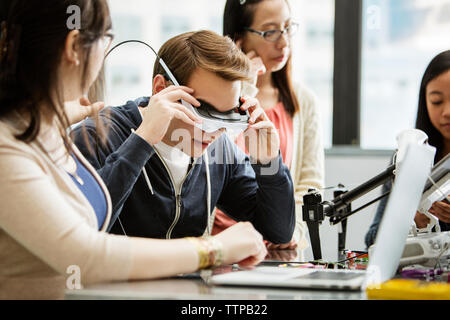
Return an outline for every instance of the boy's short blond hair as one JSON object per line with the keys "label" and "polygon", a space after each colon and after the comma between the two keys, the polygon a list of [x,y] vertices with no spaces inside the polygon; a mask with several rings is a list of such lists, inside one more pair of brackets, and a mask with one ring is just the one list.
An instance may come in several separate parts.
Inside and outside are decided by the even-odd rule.
{"label": "boy's short blond hair", "polygon": [[[180,84],[181,85],[186,85],[194,71],[199,68],[212,72],[224,79],[230,81],[244,81],[249,79],[250,63],[248,58],[236,45],[229,37],[225,37],[211,31],[203,30],[195,32],[189,32],[173,37],[163,44],[158,53],[159,57],[164,61]],[[159,74],[166,75],[158,60],[156,61],[153,73],[153,77]],[[165,79],[169,80],[167,74]]]}

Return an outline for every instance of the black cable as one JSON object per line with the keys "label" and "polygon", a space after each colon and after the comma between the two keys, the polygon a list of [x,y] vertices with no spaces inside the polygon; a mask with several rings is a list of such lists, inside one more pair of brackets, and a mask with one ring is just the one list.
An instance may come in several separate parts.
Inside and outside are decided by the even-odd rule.
{"label": "black cable", "polygon": [[156,56],[159,59],[161,59],[156,51],[147,43],[143,41],[139,40],[127,40],[119,43],[109,50],[107,54],[105,55],[105,59],[117,48],[125,44],[132,43],[137,43],[142,44],[152,50],[152,51]]}
{"label": "black cable", "polygon": [[351,212],[350,215],[352,215],[364,209],[378,201],[386,197],[390,194],[390,192],[386,192],[386,193],[375,199],[359,208]]}
{"label": "black cable", "polygon": [[114,50],[123,45],[131,43],[136,43],[141,44],[145,46],[151,50],[155,55],[157,59],[157,63],[164,69],[164,73],[163,75],[166,79],[171,81],[175,85],[179,85],[173,74],[171,72],[169,68],[165,63],[163,60],[153,48],[152,46],[145,42],[144,41],[131,39],[131,40],[122,41],[109,50],[104,59],[106,61],[107,58]]}
{"label": "black cable", "polygon": [[[158,60],[158,64],[161,60],[161,59],[156,51],[147,43],[143,41],[139,40],[132,40],[134,39],[130,40],[123,41],[119,43],[110,49],[106,54],[104,58],[104,61],[107,61],[106,60],[111,53],[116,49],[121,46],[130,43],[136,43],[141,44],[149,48],[156,56]],[[119,216],[118,215],[117,219],[123,232],[126,237],[127,235],[121,221]]]}
{"label": "black cable", "polygon": [[379,197],[375,199],[355,210],[350,212],[343,216],[339,216],[336,220],[335,222],[337,223],[341,221],[346,219],[352,215],[366,208],[371,205],[388,196],[391,192],[389,191]]}

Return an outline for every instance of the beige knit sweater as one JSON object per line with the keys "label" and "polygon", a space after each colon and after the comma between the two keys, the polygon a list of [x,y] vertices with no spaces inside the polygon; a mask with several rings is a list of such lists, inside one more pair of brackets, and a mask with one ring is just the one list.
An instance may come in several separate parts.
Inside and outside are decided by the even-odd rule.
{"label": "beige knit sweater", "polygon": [[299,247],[304,250],[308,245],[308,230],[306,224],[303,220],[302,214],[303,197],[311,187],[322,192],[324,185],[324,151],[322,133],[322,123],[316,99],[312,92],[305,87],[297,85],[296,89],[296,93],[299,100],[300,110],[293,119],[294,123],[294,155],[291,167],[291,174],[294,182],[296,206],[296,232],[294,236],[299,240]]}
{"label": "beige knit sweater", "polygon": [[63,298],[66,285],[66,278],[71,275],[69,267],[78,266],[83,284],[109,280],[125,280],[129,277],[131,266],[130,242],[127,238],[108,235],[104,231],[111,217],[111,202],[106,188],[99,176],[77,149],[73,146],[75,154],[95,177],[107,195],[108,215],[101,232],[99,232],[96,216],[90,204],[65,171],[74,172],[68,160],[61,137],[54,128],[44,125],[37,140],[29,144],[17,140],[14,136],[23,129],[18,118],[0,120],[0,299],[54,299]]}

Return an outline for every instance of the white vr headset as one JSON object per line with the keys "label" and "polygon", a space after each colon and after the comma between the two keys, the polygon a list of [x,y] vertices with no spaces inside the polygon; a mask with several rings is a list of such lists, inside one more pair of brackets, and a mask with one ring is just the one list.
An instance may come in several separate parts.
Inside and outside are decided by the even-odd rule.
{"label": "white vr headset", "polygon": [[[195,126],[200,129],[208,133],[212,133],[221,129],[225,129],[235,134],[245,131],[250,126],[248,122],[250,118],[248,111],[242,111],[240,107],[242,103],[237,107],[227,112],[220,112],[211,105],[201,100],[201,107],[194,107],[189,103],[181,99],[181,103],[190,110],[197,116],[202,119],[202,123],[196,123]],[[174,85],[178,86],[180,85],[163,60],[160,57],[159,62]]]}
{"label": "white vr headset", "polygon": [[[239,109],[242,104],[230,111],[226,112],[220,112],[208,103],[202,102],[200,107],[194,107],[189,103],[181,99],[181,103],[190,110],[197,116],[202,119],[202,123],[195,126],[208,133],[212,133],[224,128],[228,131],[230,131],[234,134],[238,134],[246,130],[249,126],[248,122],[250,118],[248,111],[243,111]],[[105,59],[116,49],[121,46],[130,43],[138,43],[146,46],[155,54],[169,79],[174,85],[178,86],[180,85],[168,67],[155,50],[148,44],[140,40],[126,40],[116,45],[106,54]]]}

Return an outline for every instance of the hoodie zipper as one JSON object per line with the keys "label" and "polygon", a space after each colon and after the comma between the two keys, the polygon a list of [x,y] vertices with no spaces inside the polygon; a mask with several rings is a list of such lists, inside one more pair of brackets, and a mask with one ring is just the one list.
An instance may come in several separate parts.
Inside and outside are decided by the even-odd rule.
{"label": "hoodie zipper", "polygon": [[163,158],[159,153],[156,148],[154,148],[155,152],[158,156],[163,164],[166,170],[167,171],[172,184],[172,186],[175,191],[176,201],[176,211],[174,220],[168,230],[166,234],[166,239],[171,239],[172,232],[174,228],[178,222],[180,217],[182,204],[181,199],[181,192],[185,181],[194,168],[194,166],[191,167],[191,168],[182,181],[179,190],[175,190],[175,186],[174,180],[172,175],[166,163]]}

